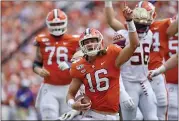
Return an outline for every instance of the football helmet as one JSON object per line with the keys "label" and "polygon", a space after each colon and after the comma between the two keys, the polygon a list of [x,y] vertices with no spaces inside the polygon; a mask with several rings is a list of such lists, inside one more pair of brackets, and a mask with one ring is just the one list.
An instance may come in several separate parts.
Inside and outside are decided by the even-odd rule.
{"label": "football helmet", "polygon": [[115,44],[121,47],[122,48],[124,48],[126,44],[126,39],[128,39],[128,32],[125,30],[120,30],[116,32],[115,31],[113,38],[113,44]]}
{"label": "football helmet", "polygon": [[58,9],[54,9],[50,12],[49,12],[46,18],[46,24],[50,33],[55,36],[59,36],[63,34],[67,31],[67,25],[68,19],[67,21],[67,16],[62,10]]}
{"label": "football helmet", "polygon": [[145,36],[149,29],[149,27],[154,20],[156,16],[155,7],[152,3],[145,1],[140,1],[136,6],[133,11],[133,18],[137,31],[137,32],[139,36],[139,38],[141,38]]}
{"label": "football helmet", "polygon": [[155,6],[151,3],[146,1],[140,1],[136,6],[133,11],[133,15],[134,15],[133,17],[134,21],[140,24],[149,25],[153,22],[156,16]]}
{"label": "football helmet", "polygon": [[[79,43],[81,49],[84,54],[84,55],[93,56],[97,55],[99,51],[103,49],[103,36],[98,30],[90,28],[88,28],[81,34],[80,38]],[[93,39],[91,38],[96,38],[97,40],[98,41],[94,43],[84,44],[84,40],[85,41],[89,39]]]}

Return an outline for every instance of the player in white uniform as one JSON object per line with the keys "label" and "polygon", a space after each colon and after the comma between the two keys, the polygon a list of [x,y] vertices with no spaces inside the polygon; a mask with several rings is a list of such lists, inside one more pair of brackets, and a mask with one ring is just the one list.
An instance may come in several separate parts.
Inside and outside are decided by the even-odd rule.
{"label": "player in white uniform", "polygon": [[[140,41],[140,45],[136,50],[132,57],[124,64],[121,67],[121,74],[124,86],[126,90],[129,95],[133,100],[135,105],[133,109],[128,109],[122,104],[121,104],[123,116],[124,121],[125,120],[132,120],[136,119],[137,106],[138,107],[139,106],[144,118],[144,120],[158,120],[157,114],[156,99],[155,95],[153,91],[150,83],[147,78],[148,70],[148,63],[150,50],[152,42],[152,38],[153,34],[152,33],[149,29],[149,26],[142,26],[141,28],[142,32],[138,33]],[[120,42],[124,45],[121,46],[124,46],[128,44],[128,32],[124,30],[124,26],[119,24],[120,22],[115,26],[116,21],[111,21],[113,22],[109,23],[112,28],[119,28],[114,30],[119,30],[118,32],[118,36],[121,37],[121,34],[124,40]],[[105,10],[109,12],[106,14],[107,18],[111,16],[110,13],[113,13],[108,9],[112,8],[112,2],[108,1],[108,3],[106,0],[105,5],[107,9]],[[146,18],[146,20],[144,19],[145,22],[148,22]],[[147,14],[147,10],[146,13],[143,14]]]}
{"label": "player in white uniform", "polygon": [[[138,105],[143,115],[145,120],[156,120],[158,119],[157,116],[156,102],[155,95],[150,84],[150,83],[147,78],[148,68],[148,58],[147,60],[150,51],[150,47],[152,42],[152,35],[151,31],[148,31],[147,35],[144,38],[140,39],[140,45],[136,50],[133,57],[132,57],[125,63],[121,66],[121,75],[125,89],[126,89],[126,91],[133,100],[135,106],[130,109],[121,103],[122,111],[124,120],[129,120],[136,119],[136,114]],[[128,43],[128,39],[126,35],[128,34],[127,31],[121,30],[120,31],[119,29],[118,34],[124,36],[122,37],[126,38],[125,45],[129,44]]]}

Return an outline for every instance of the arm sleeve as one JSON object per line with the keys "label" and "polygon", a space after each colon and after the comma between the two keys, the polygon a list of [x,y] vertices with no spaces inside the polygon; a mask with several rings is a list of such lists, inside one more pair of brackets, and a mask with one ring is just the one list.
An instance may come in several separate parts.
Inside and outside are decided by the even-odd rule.
{"label": "arm sleeve", "polygon": [[107,48],[110,49],[112,55],[113,54],[115,55],[112,57],[116,57],[113,59],[117,59],[116,58],[119,54],[122,49],[122,48],[117,45],[111,45]]}
{"label": "arm sleeve", "polygon": [[76,78],[81,79],[82,78],[80,73],[79,72],[76,68],[77,65],[74,63],[72,63],[71,66],[70,71],[70,75],[72,78]]}

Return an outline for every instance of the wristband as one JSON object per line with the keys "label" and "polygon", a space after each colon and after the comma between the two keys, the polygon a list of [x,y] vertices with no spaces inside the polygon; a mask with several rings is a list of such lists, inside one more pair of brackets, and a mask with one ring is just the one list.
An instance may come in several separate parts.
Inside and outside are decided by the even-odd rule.
{"label": "wristband", "polygon": [[69,99],[67,103],[69,107],[73,108],[72,107],[72,106],[75,102],[74,99]]}
{"label": "wristband", "polygon": [[136,32],[136,28],[134,23],[133,20],[131,21],[126,21],[128,30],[130,32]]}
{"label": "wristband", "polygon": [[105,1],[105,7],[112,7],[112,2],[108,0],[109,1]]}

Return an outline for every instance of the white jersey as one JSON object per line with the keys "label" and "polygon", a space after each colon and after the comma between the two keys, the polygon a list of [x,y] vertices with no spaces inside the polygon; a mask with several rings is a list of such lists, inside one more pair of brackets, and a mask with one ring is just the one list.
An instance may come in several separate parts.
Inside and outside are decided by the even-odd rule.
{"label": "white jersey", "polygon": [[[148,67],[149,55],[152,42],[152,39],[153,33],[149,30],[145,37],[141,38],[139,38],[140,46],[137,47],[133,55],[127,62],[122,65],[120,69],[121,69],[121,75],[123,80],[126,80],[134,82],[138,82],[145,81],[147,78],[148,71]],[[125,44],[125,45],[129,44],[129,40],[128,36],[127,37]],[[127,35],[128,35],[128,30],[127,32],[126,30]]]}

